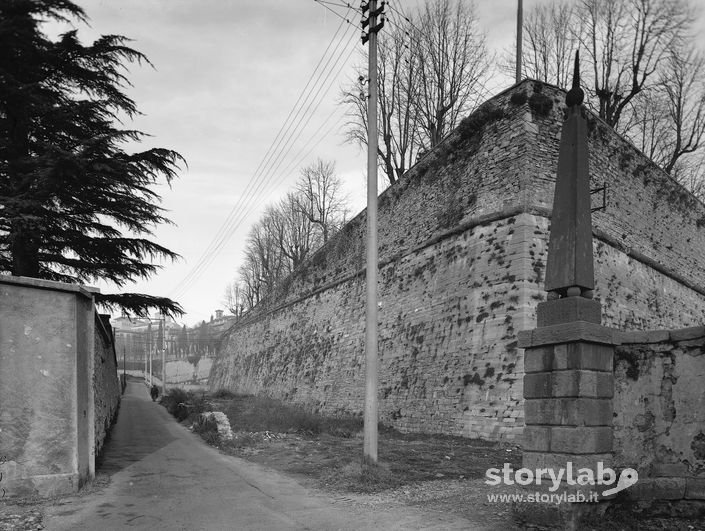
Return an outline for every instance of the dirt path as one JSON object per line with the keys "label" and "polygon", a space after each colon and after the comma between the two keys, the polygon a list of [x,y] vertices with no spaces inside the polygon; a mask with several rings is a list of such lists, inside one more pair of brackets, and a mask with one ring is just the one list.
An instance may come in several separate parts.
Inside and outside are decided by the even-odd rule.
{"label": "dirt path", "polygon": [[208,529],[493,529],[443,511],[406,507],[399,501],[388,499],[383,501],[359,497],[333,496],[313,491],[291,478],[260,465],[222,454],[176,423],[161,406],[151,401],[143,384],[130,383],[124,397],[118,422],[107,446],[100,477],[106,484],[85,494],[59,500],[45,508],[44,525],[47,530],[116,529]]}

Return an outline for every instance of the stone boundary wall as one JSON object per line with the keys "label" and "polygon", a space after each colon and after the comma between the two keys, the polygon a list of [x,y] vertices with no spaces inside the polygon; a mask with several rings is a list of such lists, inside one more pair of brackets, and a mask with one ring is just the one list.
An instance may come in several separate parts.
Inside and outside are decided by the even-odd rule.
{"label": "stone boundary wall", "polygon": [[[380,296],[380,412],[382,420],[402,430],[438,432],[493,439],[513,439],[521,432],[523,421],[522,395],[523,356],[516,344],[516,331],[535,327],[536,304],[543,299],[543,276],[565,93],[557,88],[526,80],[487,102],[379,198]],[[210,388],[267,394],[295,401],[327,413],[362,411],[364,379],[364,251],[366,215],[363,211],[253,311],[224,334],[209,379]],[[589,115],[592,178],[594,187],[608,181],[607,210],[594,213],[597,298],[602,302],[605,325],[636,329],[690,326],[705,321],[705,270],[697,264],[705,263],[705,206],[689,197],[684,190],[594,116]]]}
{"label": "stone boundary wall", "polygon": [[659,330],[620,333],[622,344],[616,347],[615,358],[614,431],[615,463],[619,468],[628,467],[636,469],[639,474],[639,482],[624,492],[629,499],[669,501],[680,500],[705,500],[705,393],[702,388],[705,377],[705,326],[674,330]]}
{"label": "stone boundary wall", "polygon": [[[208,380],[213,363],[213,358],[209,356],[200,356],[195,363],[187,359],[166,359],[166,382],[167,386],[195,385],[206,385]],[[161,379],[162,376],[161,359],[155,359],[152,363],[152,375]],[[144,363],[134,365],[136,370],[144,370]]]}
{"label": "stone boundary wall", "polygon": [[1,487],[8,497],[48,497],[74,492],[95,475],[95,459],[105,440],[106,432],[117,411],[120,395],[112,333],[95,310],[93,288],[38,279],[0,275],[0,454],[4,459],[0,465]]}
{"label": "stone boundary wall", "polygon": [[100,458],[104,443],[117,417],[120,404],[121,394],[113,332],[109,321],[110,315],[101,315],[95,314],[95,336],[93,384],[95,420],[94,418],[95,440],[94,444],[96,458]]}

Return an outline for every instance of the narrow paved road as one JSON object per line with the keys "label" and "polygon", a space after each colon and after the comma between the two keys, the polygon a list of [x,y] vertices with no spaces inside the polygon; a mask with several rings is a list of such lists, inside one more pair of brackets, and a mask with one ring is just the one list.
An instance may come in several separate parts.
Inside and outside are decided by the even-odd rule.
{"label": "narrow paved road", "polygon": [[105,488],[71,498],[64,503],[47,508],[44,521],[47,530],[109,530],[132,529],[167,530],[202,530],[389,529],[468,529],[469,522],[441,514],[425,514],[413,508],[401,507],[382,513],[348,504],[334,498],[312,493],[290,478],[247,461],[221,454],[175,421],[161,405],[152,402],[144,384],[129,381],[122,403],[119,417],[107,446],[100,474],[110,474],[110,484]]}

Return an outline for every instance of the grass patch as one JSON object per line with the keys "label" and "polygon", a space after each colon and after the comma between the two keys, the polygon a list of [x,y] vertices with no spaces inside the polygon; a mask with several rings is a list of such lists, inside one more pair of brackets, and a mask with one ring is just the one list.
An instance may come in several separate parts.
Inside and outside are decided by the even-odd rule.
{"label": "grass patch", "polygon": [[176,388],[172,388],[161,398],[161,403],[167,410],[172,415],[180,422],[190,419],[196,419],[200,413],[208,410],[208,405],[205,395],[198,396],[191,392]]}
{"label": "grass patch", "polygon": [[262,432],[266,431],[282,433],[296,433],[314,435],[325,433],[342,437],[349,437],[362,429],[362,418],[354,416],[334,417],[327,417],[315,414],[297,405],[284,403],[283,401],[267,397],[243,396],[224,404],[223,409],[229,420],[233,430],[252,432]]}
{"label": "grass patch", "polygon": [[327,470],[321,477],[321,481],[329,487],[351,492],[364,493],[374,493],[384,490],[396,488],[404,484],[404,478],[398,474],[394,474],[386,464],[366,464],[361,462],[350,462],[341,466]]}
{"label": "grass patch", "polygon": [[225,389],[219,389],[210,395],[213,399],[228,400],[235,398],[239,395],[229,390]]}

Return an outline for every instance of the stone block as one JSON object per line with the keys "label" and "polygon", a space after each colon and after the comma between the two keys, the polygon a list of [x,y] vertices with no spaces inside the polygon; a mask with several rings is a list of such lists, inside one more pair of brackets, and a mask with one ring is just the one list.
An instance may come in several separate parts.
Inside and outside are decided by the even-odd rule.
{"label": "stone block", "polygon": [[612,398],[614,393],[614,381],[612,373],[578,370],[559,371],[524,374],[524,398],[568,398],[572,397],[599,398]]}
{"label": "stone block", "polygon": [[612,398],[614,394],[614,382],[613,375],[609,373],[580,370],[570,370],[551,373],[553,377],[552,396],[559,398],[564,397],[607,398]]}
{"label": "stone block", "polygon": [[636,484],[624,491],[628,500],[675,500],[684,499],[686,492],[686,478],[640,478]]}
{"label": "stone block", "polygon": [[549,300],[542,302],[537,305],[537,326],[542,327],[564,323],[571,323],[577,321],[582,321],[600,324],[601,320],[601,306],[598,301],[579,297],[568,297],[559,299]]}
{"label": "stone block", "polygon": [[684,498],[692,500],[705,500],[705,477],[701,477],[697,478],[693,477],[687,477],[686,480],[686,486]]}
{"label": "stone block", "polygon": [[539,373],[525,374],[524,379],[524,398],[549,398],[553,396],[553,379],[551,371]]}
{"label": "stone block", "polygon": [[524,367],[525,373],[557,370],[576,369],[588,369],[609,372],[613,371],[613,347],[609,345],[583,342],[573,342],[564,344],[547,345],[539,347],[527,348],[525,352]]}
{"label": "stone block", "polygon": [[524,404],[525,424],[532,425],[595,426],[611,426],[613,419],[613,407],[612,400],[607,398],[540,398],[538,399],[527,399]]}
{"label": "stone block", "polygon": [[550,449],[552,452],[576,454],[583,454],[606,453],[611,452],[613,444],[613,436],[611,427],[572,427],[556,426],[550,428]]}
{"label": "stone block", "polygon": [[645,331],[625,331],[621,332],[621,342],[624,344],[657,343],[666,342],[670,340],[670,334],[668,330],[649,330]]}
{"label": "stone block", "polygon": [[613,346],[593,343],[579,342],[575,342],[564,345],[555,345],[554,352],[553,369],[585,369],[609,372],[613,371]]}
{"label": "stone block", "polygon": [[553,345],[526,349],[524,357],[524,369],[525,373],[549,371],[553,370]]}
{"label": "stone block", "polygon": [[582,341],[612,345],[620,344],[620,331],[594,323],[582,321],[559,324],[536,328],[525,333],[520,332],[518,336],[518,347],[523,348],[537,347],[539,346],[578,341]]}
{"label": "stone block", "polygon": [[525,451],[536,451],[547,452],[550,450],[551,428],[549,427],[535,426],[524,426],[522,448]]}
{"label": "stone block", "polygon": [[692,327],[675,330],[670,330],[670,340],[675,341],[689,340],[698,338],[705,337],[705,326],[695,326],[697,327]]}
{"label": "stone block", "polygon": [[576,529],[589,528],[587,523],[598,521],[605,510],[603,504],[593,503],[579,503],[575,504],[562,502],[549,501],[540,503],[514,503],[512,507],[513,518],[519,525],[521,529]]}
{"label": "stone block", "polygon": [[611,467],[614,460],[613,453],[585,454],[586,455],[549,452],[535,452],[525,451],[522,456],[522,467],[528,468],[532,470],[546,468],[557,470],[561,468],[566,469],[568,463],[571,463],[572,469],[576,471],[581,468],[589,468],[593,470],[597,470],[597,464],[601,461],[603,467]]}
{"label": "stone block", "polygon": [[651,476],[656,477],[684,477],[688,475],[688,469],[686,465],[682,463],[654,463],[651,468]]}

